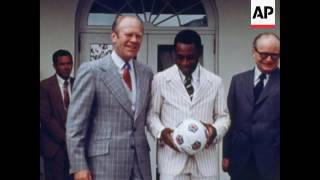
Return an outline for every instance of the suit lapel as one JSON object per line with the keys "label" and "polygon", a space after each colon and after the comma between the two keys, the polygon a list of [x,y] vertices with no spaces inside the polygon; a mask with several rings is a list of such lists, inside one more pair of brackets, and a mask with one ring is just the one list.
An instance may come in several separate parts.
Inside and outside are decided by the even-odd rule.
{"label": "suit lapel", "polygon": [[71,88],[70,89],[72,93],[73,82],[74,84],[74,78],[70,78],[70,82]]}
{"label": "suit lapel", "polygon": [[135,119],[137,118],[141,111],[143,106],[144,106],[145,98],[149,87],[146,87],[147,84],[148,86],[148,77],[145,77],[143,74],[144,69],[143,68],[140,64],[135,61],[133,61],[135,71],[136,79],[136,110],[134,118]]}
{"label": "suit lapel", "polygon": [[108,88],[118,101],[126,112],[131,116],[134,117],[134,113],[131,107],[132,105],[121,79],[120,75],[118,72],[118,68],[113,62],[110,55],[109,55],[105,58],[104,59],[104,64],[99,68],[102,70],[100,76],[101,80],[107,88]]}
{"label": "suit lapel", "polygon": [[267,98],[270,93],[271,93],[273,89],[277,87],[280,84],[276,82],[279,81],[279,71],[278,69],[270,75],[270,78],[265,87],[261,93],[260,97],[259,98],[256,102],[256,105],[260,103],[265,99]]}
{"label": "suit lapel", "polygon": [[242,92],[246,94],[247,98],[250,103],[250,104],[254,103],[254,95],[253,91],[254,87],[254,70],[249,71],[246,75],[245,75],[243,80],[241,84],[242,87],[239,88],[243,89]]}
{"label": "suit lapel", "polygon": [[[64,109],[64,104],[62,98],[63,100],[62,96],[56,75],[55,74],[52,78],[51,83],[52,81],[52,93],[53,101],[56,101],[52,104],[56,104],[59,106],[57,106],[59,113],[60,114],[62,115],[62,119],[66,119],[67,112],[65,108]],[[63,123],[65,123],[64,121]]]}
{"label": "suit lapel", "polygon": [[203,96],[207,93],[205,93],[209,88],[210,84],[211,85],[209,81],[208,80],[207,75],[205,71],[201,65],[200,65],[199,69],[200,73],[200,82],[199,87],[197,91],[195,91],[192,102],[192,105],[196,104],[200,99],[201,101],[202,96]]}
{"label": "suit lapel", "polygon": [[191,104],[190,96],[189,95],[180,77],[180,74],[179,74],[177,65],[174,65],[171,70],[169,74],[169,80],[168,85],[177,91],[179,93],[175,93],[178,95],[176,96],[181,96],[182,99],[186,101],[186,103]]}

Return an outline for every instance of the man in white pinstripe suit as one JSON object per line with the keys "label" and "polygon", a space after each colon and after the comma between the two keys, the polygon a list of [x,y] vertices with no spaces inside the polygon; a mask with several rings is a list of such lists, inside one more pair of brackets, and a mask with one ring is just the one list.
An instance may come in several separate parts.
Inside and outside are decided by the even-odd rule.
{"label": "man in white pinstripe suit", "polygon": [[[176,64],[166,70],[155,75],[152,83],[150,108],[147,119],[147,125],[153,136],[161,142],[157,145],[158,151],[158,168],[160,175],[160,180],[213,180],[218,178],[218,169],[219,164],[217,143],[221,142],[229,127],[230,121],[225,99],[223,86],[221,78],[205,69],[197,62],[202,52],[201,47],[201,38],[194,30],[183,30],[176,35],[174,42],[174,46],[176,54]],[[178,123],[187,118],[193,118],[202,122],[208,130],[208,139],[206,148],[193,156],[189,156],[185,153],[178,150],[173,143],[171,133]],[[186,79],[191,79],[191,84],[186,83]]]}

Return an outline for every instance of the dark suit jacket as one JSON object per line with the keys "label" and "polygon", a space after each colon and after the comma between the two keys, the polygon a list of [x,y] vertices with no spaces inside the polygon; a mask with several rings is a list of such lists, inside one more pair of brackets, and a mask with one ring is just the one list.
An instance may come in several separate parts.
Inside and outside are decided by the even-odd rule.
{"label": "dark suit jacket", "polygon": [[227,134],[224,139],[223,152],[223,156],[230,159],[230,175],[235,176],[240,172],[241,172],[248,159],[251,151],[254,155],[256,160],[256,166],[263,177],[274,180],[279,179],[280,163],[280,82],[280,69],[276,69],[270,76],[269,80],[256,103],[254,103],[254,99],[253,90],[254,86],[253,81],[254,75],[254,71],[252,70],[236,75],[232,78],[231,84],[228,96],[228,106],[231,118],[231,126]]}
{"label": "dark suit jacket", "polygon": [[[41,125],[40,132],[40,154],[46,158],[50,158],[54,156],[58,149],[59,148],[65,148],[65,133],[66,111],[64,108],[61,92],[59,88],[58,81],[56,75],[51,76],[51,77],[40,82],[40,121]],[[70,80],[71,87],[72,87],[74,79],[72,77]]]}

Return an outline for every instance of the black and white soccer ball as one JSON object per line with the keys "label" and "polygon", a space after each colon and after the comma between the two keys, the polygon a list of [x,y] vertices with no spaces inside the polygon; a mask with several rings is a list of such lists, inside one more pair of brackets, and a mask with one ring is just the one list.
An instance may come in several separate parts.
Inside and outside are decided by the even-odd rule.
{"label": "black and white soccer ball", "polygon": [[192,119],[185,119],[175,128],[172,136],[175,144],[179,150],[184,152],[188,154],[189,155],[193,155],[197,153],[203,149],[204,148],[207,141],[207,136],[206,138],[207,131],[206,127],[199,121]]}

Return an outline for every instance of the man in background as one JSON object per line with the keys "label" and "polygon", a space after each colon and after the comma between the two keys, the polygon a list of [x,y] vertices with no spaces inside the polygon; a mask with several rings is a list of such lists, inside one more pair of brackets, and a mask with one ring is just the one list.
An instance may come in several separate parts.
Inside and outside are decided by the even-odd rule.
{"label": "man in background", "polygon": [[65,127],[68,108],[70,99],[71,91],[74,79],[70,76],[73,65],[72,55],[66,50],[58,50],[53,55],[53,66],[56,73],[52,76],[40,82],[40,121],[41,125],[40,130],[40,152],[44,159],[45,180],[71,180],[69,173],[69,166],[67,154],[65,134],[66,132],[66,127]]}

